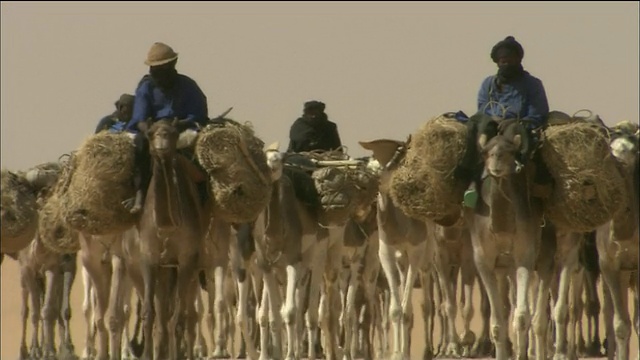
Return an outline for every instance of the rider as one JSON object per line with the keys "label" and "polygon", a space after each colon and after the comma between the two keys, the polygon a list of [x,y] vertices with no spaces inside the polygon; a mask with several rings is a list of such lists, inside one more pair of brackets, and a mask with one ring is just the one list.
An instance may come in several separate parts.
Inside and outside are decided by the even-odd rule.
{"label": "rider", "polygon": [[[208,120],[207,98],[195,81],[189,77],[177,72],[176,67],[178,56],[170,46],[160,42],[156,42],[150,47],[145,64],[149,66],[149,74],[144,76],[137,86],[132,117],[125,130],[134,133],[136,172],[135,180],[136,194],[135,199],[129,199],[124,202],[125,206],[133,213],[139,212],[142,208],[151,177],[151,159],[149,151],[149,143],[146,135],[139,132],[138,124],[149,119],[156,121],[162,119],[176,119],[184,120],[189,124],[189,128],[198,129],[199,125],[204,125]],[[198,182],[198,188],[202,199],[206,196],[206,182]]]}
{"label": "rider", "polygon": [[134,96],[129,94],[122,94],[118,100],[115,103],[116,110],[111,114],[104,117],[100,120],[96,128],[95,133],[98,133],[104,130],[107,130],[115,132],[123,131],[125,127],[130,120],[133,112]]}
{"label": "rider", "polygon": [[[546,124],[549,111],[547,96],[542,81],[523,69],[522,62],[524,52],[523,47],[517,42],[513,36],[508,36],[503,40],[497,43],[491,50],[490,55],[498,70],[496,74],[486,77],[480,87],[477,100],[478,106],[478,112],[469,119],[468,126],[467,150],[462,161],[456,170],[456,176],[460,179],[469,183],[477,179],[481,170],[475,166],[478,157],[476,144],[478,133],[485,133],[489,136],[493,136],[513,122],[521,120],[527,130],[527,135],[523,140],[523,152],[518,160],[522,164],[526,163],[537,139],[532,135],[531,130],[542,127]],[[465,203],[473,205],[478,196],[472,185],[465,195]],[[536,172],[537,182],[544,182],[546,173],[543,168]]]}

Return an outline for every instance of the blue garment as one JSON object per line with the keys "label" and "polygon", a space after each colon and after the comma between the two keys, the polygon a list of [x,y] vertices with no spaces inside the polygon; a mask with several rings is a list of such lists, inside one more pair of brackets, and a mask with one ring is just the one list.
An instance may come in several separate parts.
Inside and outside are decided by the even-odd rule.
{"label": "blue garment", "polygon": [[125,128],[127,124],[126,123],[121,121],[117,121],[110,127],[109,127],[108,131],[112,133],[118,133],[124,131]]}
{"label": "blue garment", "polygon": [[100,120],[96,128],[95,133],[98,133],[104,130],[107,130],[111,132],[119,132],[123,131],[127,123],[118,119],[114,114],[103,117],[101,120]]}
{"label": "blue garment", "polygon": [[134,133],[138,132],[138,123],[149,118],[156,120],[167,118],[171,118],[186,119],[194,124],[191,128],[195,128],[197,123],[204,124],[208,119],[208,113],[207,98],[194,80],[182,74],[178,74],[174,87],[166,93],[156,86],[148,75],[143,78],[135,92],[135,99],[132,118],[126,126],[126,131]]}
{"label": "blue garment", "polygon": [[[507,119],[514,118],[534,121],[528,126],[534,128],[543,125],[549,113],[549,106],[544,87],[542,81],[525,71],[522,77],[509,83],[501,85],[501,90],[496,82],[497,78],[495,75],[489,76],[483,81],[478,94],[478,111],[491,116],[496,116]],[[507,110],[504,115],[502,106]]]}

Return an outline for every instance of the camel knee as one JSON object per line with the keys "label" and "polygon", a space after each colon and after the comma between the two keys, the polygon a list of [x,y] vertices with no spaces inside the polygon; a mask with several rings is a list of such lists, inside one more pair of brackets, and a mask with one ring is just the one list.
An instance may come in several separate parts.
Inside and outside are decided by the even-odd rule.
{"label": "camel knee", "polygon": [[565,324],[567,321],[568,315],[568,311],[567,306],[561,305],[563,304],[557,304],[560,306],[556,306],[554,313],[554,317],[556,322],[561,324]]}
{"label": "camel knee", "polygon": [[42,308],[42,312],[41,316],[43,321],[55,321],[58,317],[58,313],[57,309],[53,306],[47,304]]}
{"label": "camel knee", "polygon": [[614,332],[617,339],[629,340],[631,331],[630,327],[630,323],[622,320],[620,319],[614,319]]}
{"label": "camel knee", "polygon": [[108,320],[108,328],[110,332],[115,333],[121,331],[123,327],[123,318],[122,313],[116,313],[118,314],[111,315]]}
{"label": "camel knee", "polygon": [[288,325],[293,325],[295,324],[296,316],[296,311],[295,307],[284,306],[283,310],[281,314],[281,315],[285,324]]}
{"label": "camel knee", "polygon": [[531,320],[530,315],[527,311],[522,311],[524,312],[517,312],[514,317],[513,322],[514,320],[514,331],[517,333],[522,332],[526,332],[529,328],[531,324],[530,323]]}

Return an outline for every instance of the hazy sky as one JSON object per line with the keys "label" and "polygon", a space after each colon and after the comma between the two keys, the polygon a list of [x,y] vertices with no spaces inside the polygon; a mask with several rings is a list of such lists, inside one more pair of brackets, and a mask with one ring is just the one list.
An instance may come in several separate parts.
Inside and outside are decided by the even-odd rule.
{"label": "hazy sky", "polygon": [[196,80],[207,96],[211,117],[233,106],[230,118],[253,123],[259,136],[268,143],[278,140],[286,148],[290,124],[300,115],[303,102],[313,98],[326,102],[329,118],[337,123],[344,143],[354,156],[367,154],[356,143],[381,137],[403,139],[427,119],[444,112],[462,110],[469,114],[475,112],[476,96],[481,81],[497,69],[489,56],[492,45],[511,34],[524,46],[523,67],[544,82],[551,109],[572,113],[583,108],[592,109],[610,124],[626,119],[638,122],[638,2],[606,2],[596,3],[404,2],[270,2],[157,3],[153,5],[130,2],[53,3],[1,2],[1,156],[2,166],[17,170],[50,160],[76,148],[94,129],[98,120],[114,110],[114,102],[122,92],[133,93],[140,78],[149,70],[143,63],[150,46],[157,40],[170,44],[179,55],[178,70]]}

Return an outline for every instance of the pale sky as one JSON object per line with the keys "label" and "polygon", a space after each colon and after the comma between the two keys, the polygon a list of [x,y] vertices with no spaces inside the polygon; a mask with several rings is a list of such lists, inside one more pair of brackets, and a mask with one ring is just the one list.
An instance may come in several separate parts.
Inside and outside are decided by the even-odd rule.
{"label": "pale sky", "polygon": [[49,3],[1,2],[1,166],[16,170],[54,159],[78,147],[93,130],[100,118],[114,111],[114,103],[121,93],[133,93],[140,78],[149,70],[143,62],[153,41],[167,42],[179,54],[178,71],[193,78],[206,93],[211,117],[233,106],[230,118],[253,123],[258,134],[267,144],[276,141],[287,147],[289,125],[300,115],[303,102],[312,99],[324,101],[329,118],[337,123],[343,141],[352,156],[367,155],[356,141],[383,138],[403,139],[430,118],[444,112],[462,110],[470,115],[475,111],[477,91],[483,79],[497,70],[489,55],[492,46],[510,34],[524,46],[524,68],[544,82],[551,109],[572,113],[585,108],[599,114],[609,125],[625,119],[638,122],[638,2],[605,2],[591,3],[477,2],[265,2],[157,3],[153,6],[134,2]]}

